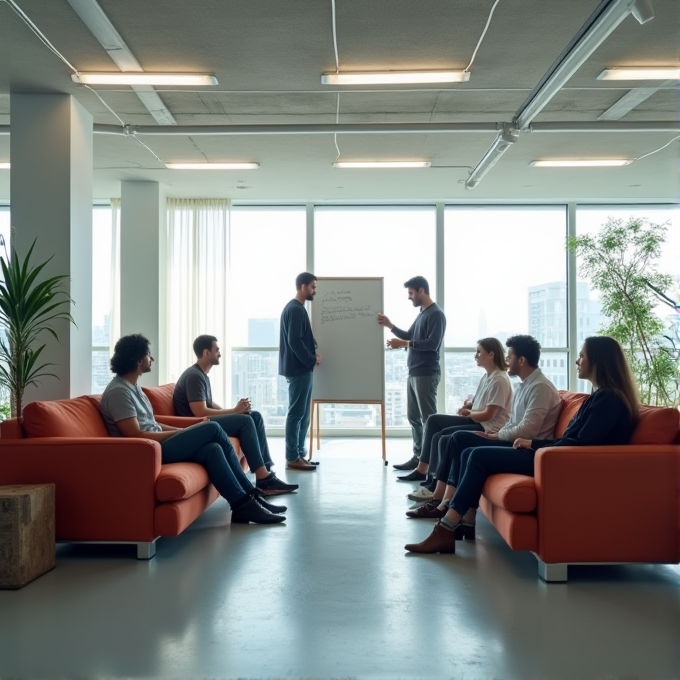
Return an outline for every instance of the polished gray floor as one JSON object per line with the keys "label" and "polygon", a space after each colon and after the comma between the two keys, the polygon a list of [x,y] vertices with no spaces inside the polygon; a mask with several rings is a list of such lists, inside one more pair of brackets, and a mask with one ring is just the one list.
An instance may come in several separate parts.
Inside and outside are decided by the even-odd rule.
{"label": "polished gray floor", "polygon": [[[317,473],[287,473],[302,486],[298,494],[281,497],[289,506],[288,523],[272,527],[230,526],[228,505],[220,500],[179,539],[160,539],[156,559],[138,562],[128,547],[60,546],[56,569],[19,591],[0,591],[0,677],[5,678],[559,678],[674,678],[680,676],[680,569],[670,566],[572,567],[567,585],[547,585],[537,579],[535,559],[529,554],[511,552],[486,520],[480,521],[477,544],[461,542],[456,556],[417,556],[404,553],[403,544],[428,535],[431,523],[404,519],[410,485],[395,482],[395,473],[381,464],[378,440],[337,439],[323,442]],[[390,463],[408,458],[408,440],[389,440]],[[275,460],[282,461],[282,441],[273,439]]]}

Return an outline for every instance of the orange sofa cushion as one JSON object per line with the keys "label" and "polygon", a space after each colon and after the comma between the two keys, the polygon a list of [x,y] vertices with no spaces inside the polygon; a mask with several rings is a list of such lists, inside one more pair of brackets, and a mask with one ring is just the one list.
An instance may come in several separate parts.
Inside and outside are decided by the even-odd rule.
{"label": "orange sofa cushion", "polygon": [[559,390],[559,394],[561,401],[561,408],[555,430],[555,437],[557,438],[563,435],[569,423],[589,395],[581,393],[577,393],[563,390]]}
{"label": "orange sofa cushion", "polygon": [[639,419],[630,443],[638,445],[643,444],[670,444],[674,442],[680,428],[680,413],[677,409],[651,406],[640,406]]}
{"label": "orange sofa cushion", "polygon": [[155,416],[162,415],[166,415],[171,416],[176,415],[173,402],[173,396],[175,383],[168,383],[168,384],[156,387],[141,387],[144,393],[150,401]]}
{"label": "orange sofa cushion", "polygon": [[198,492],[209,484],[209,479],[206,470],[202,465],[196,463],[183,462],[162,465],[160,473],[156,480],[155,489],[156,499],[161,502],[176,501],[188,498]]}
{"label": "orange sofa cushion", "polygon": [[23,425],[28,437],[70,437],[75,438],[98,437],[109,437],[103,418],[98,409],[90,398],[82,396],[77,398],[51,401],[38,401],[27,404],[23,410]]}
{"label": "orange sofa cushion", "polygon": [[487,479],[483,491],[484,496],[495,506],[500,507],[510,512],[525,513],[533,512],[537,506],[537,496],[534,478],[529,476],[510,473],[502,473],[493,475]]}

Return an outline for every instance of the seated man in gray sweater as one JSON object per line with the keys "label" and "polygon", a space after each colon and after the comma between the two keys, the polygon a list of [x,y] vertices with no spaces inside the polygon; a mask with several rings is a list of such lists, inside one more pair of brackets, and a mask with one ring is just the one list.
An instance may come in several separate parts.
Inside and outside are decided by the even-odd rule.
{"label": "seated man in gray sweater", "polygon": [[173,402],[176,414],[180,416],[207,417],[220,425],[227,435],[238,438],[249,467],[256,477],[256,486],[264,495],[274,495],[296,491],[300,487],[296,484],[288,484],[279,479],[270,469],[273,464],[270,456],[263,419],[260,413],[252,410],[249,399],[241,398],[234,409],[223,409],[213,401],[210,381],[208,374],[212,367],[219,365],[221,356],[216,337],[208,335],[201,335],[196,338],[193,344],[193,349],[197,359],[196,363],[184,371],[177,381],[173,392]]}
{"label": "seated man in gray sweater", "polygon": [[217,423],[205,422],[186,428],[178,428],[159,424],[155,419],[151,405],[138,383],[140,376],[151,371],[153,360],[148,339],[139,334],[124,336],[116,343],[110,369],[116,374],[103,393],[100,405],[100,410],[110,436],[142,438],[160,442],[163,464],[182,462],[196,462],[206,469],[209,480],[229,503],[232,509],[232,522],[271,524],[284,522],[285,506],[273,505],[264,500],[262,493],[252,485],[242,469],[229,439]]}
{"label": "seated man in gray sweater", "polygon": [[[387,341],[387,346],[393,349],[406,348],[408,352],[407,364],[409,373],[407,388],[407,416],[412,428],[413,444],[413,457],[405,463],[392,466],[399,470],[413,470],[417,467],[422,447],[423,429],[429,416],[436,413],[437,390],[440,379],[440,352],[446,328],[446,316],[430,296],[428,282],[423,276],[416,276],[404,283],[404,287],[408,289],[408,298],[415,307],[420,307],[420,313],[410,328],[406,331],[395,326],[386,315],[378,314],[378,323],[390,329],[396,337]],[[413,478],[419,481],[425,479],[425,474]]]}

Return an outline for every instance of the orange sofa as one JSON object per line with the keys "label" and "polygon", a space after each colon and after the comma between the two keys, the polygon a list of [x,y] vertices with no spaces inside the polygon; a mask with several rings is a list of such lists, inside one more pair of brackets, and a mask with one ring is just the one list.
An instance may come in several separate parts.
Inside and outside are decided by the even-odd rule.
{"label": "orange sofa", "polygon": [[[196,422],[197,418],[177,416],[174,407],[173,396],[175,383],[170,383],[156,387],[142,387],[142,390],[149,400],[153,409],[154,415],[159,422],[164,422],[179,427],[185,427],[189,424]],[[248,465],[246,459],[238,449],[239,459],[243,470],[248,471]]]}
{"label": "orange sofa", "polygon": [[[679,435],[680,415],[677,409],[642,406],[639,420],[630,444],[625,446],[557,447],[539,449],[535,456],[535,477],[513,474],[492,475],[486,482],[479,507],[513,550],[531,550],[538,559],[540,577],[549,583],[567,581],[568,564],[629,563],[659,563],[674,564],[680,562],[680,525],[679,521],[680,455]],[[562,410],[557,427],[557,436],[561,435],[587,395],[562,391]]]}
{"label": "orange sofa", "polygon": [[[58,542],[136,543],[138,559],[149,559],[155,555],[155,541],[162,536],[177,536],[219,497],[202,465],[194,463],[161,464],[161,445],[157,442],[145,439],[110,437],[98,408],[98,398],[84,396],[72,399],[30,403],[23,410],[23,425],[15,418],[0,423],[0,484],[51,483],[56,484],[56,537]],[[204,419],[180,419],[158,416],[158,422],[178,426],[186,426]],[[230,438],[239,457],[243,458],[238,439]]]}

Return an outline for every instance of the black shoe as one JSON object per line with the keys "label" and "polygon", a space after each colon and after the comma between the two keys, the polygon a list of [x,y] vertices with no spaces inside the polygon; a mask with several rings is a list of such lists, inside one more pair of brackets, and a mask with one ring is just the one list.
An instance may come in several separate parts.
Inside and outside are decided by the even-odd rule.
{"label": "black shoe", "polygon": [[434,478],[434,477],[427,473],[426,479],[420,482],[420,486],[425,487],[429,487]]}
{"label": "black shoe", "polygon": [[398,477],[396,481],[411,482],[422,481],[426,479],[427,475],[425,473],[421,473],[416,470],[414,470],[407,475]]}
{"label": "black shoe", "polygon": [[248,523],[252,522],[258,524],[270,524],[279,523],[285,521],[285,516],[278,514],[274,514],[266,509],[255,499],[250,498],[236,509],[232,509],[232,523]]}
{"label": "black shoe", "polygon": [[415,455],[407,461],[406,463],[393,465],[393,468],[397,470],[402,470],[406,471],[409,470],[413,470],[417,467],[419,460]]}
{"label": "black shoe", "polygon": [[261,491],[255,489],[252,497],[264,508],[270,512],[274,514],[283,514],[287,510],[287,506],[273,504],[266,501],[264,495]]}
{"label": "black shoe", "polygon": [[437,485],[437,481],[436,478],[432,478],[430,482],[426,487],[428,490],[434,493],[435,490]]}
{"label": "black shoe", "polygon": [[256,481],[256,488],[260,490],[266,496],[290,493],[299,489],[299,484],[288,484],[276,477],[275,473],[270,473],[269,477]]}

